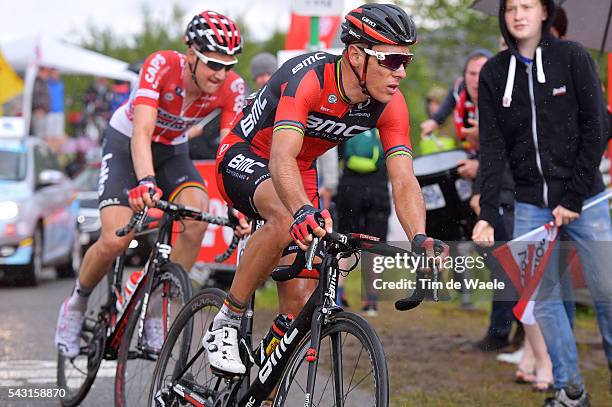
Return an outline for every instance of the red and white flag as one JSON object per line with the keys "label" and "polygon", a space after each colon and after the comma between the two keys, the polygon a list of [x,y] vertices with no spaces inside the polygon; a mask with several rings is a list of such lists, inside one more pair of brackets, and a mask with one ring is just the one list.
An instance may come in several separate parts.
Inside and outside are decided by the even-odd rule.
{"label": "red and white flag", "polygon": [[534,300],[538,290],[539,285],[558,235],[558,229],[554,224],[550,223],[515,239],[494,250],[493,254],[498,260],[519,293],[520,297],[514,309],[515,316],[523,323],[529,325],[535,324],[535,318],[533,312],[535,304]]}
{"label": "red and white flag", "polygon": [[[547,224],[516,238],[493,251],[493,255],[496,257],[516,288],[520,296],[514,311],[515,316],[524,324],[532,325],[536,322],[534,314],[535,299],[538,292],[539,286],[551,253],[557,240],[559,230],[552,221]],[[612,196],[612,191],[608,190],[606,194],[582,207],[582,213],[602,201],[607,200]]]}

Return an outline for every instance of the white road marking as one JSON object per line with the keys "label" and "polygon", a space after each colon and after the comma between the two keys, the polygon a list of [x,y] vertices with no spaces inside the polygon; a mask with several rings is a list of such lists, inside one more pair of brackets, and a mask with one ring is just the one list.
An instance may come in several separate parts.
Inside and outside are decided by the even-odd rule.
{"label": "white road marking", "polygon": [[[47,384],[57,384],[57,361],[33,360],[13,360],[11,361],[0,361],[0,387],[19,386]],[[97,379],[102,378],[114,378],[116,370],[116,362],[103,360],[97,375]],[[81,363],[77,363],[79,368],[83,369],[86,362],[84,359]],[[77,377],[78,372],[74,371],[70,376]]]}

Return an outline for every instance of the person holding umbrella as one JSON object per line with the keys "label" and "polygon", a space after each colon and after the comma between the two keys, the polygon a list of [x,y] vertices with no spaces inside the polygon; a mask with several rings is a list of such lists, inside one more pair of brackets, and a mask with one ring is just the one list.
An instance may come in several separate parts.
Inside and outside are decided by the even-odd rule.
{"label": "person holding umbrella", "polygon": [[[598,167],[601,158],[605,124],[602,110],[603,100],[595,63],[586,50],[576,42],[558,40],[549,33],[556,7],[552,0],[501,0],[499,12],[500,27],[509,48],[492,58],[481,70],[479,86],[479,103],[482,189],[480,219],[473,230],[473,239],[485,245],[493,243],[494,225],[497,220],[500,188],[498,177],[508,161],[516,184],[515,235],[521,235],[553,220],[575,241],[583,267],[585,280],[593,298],[607,358],[612,367],[612,290],[612,250],[603,250],[600,241],[612,241],[612,228],[606,200],[581,214],[582,205],[603,196],[604,187]],[[589,406],[589,401],[578,367],[578,355],[570,319],[561,299],[558,266],[558,249],[552,252],[540,286],[541,295],[535,302],[535,316],[544,336],[553,364],[555,395],[545,401],[545,406]]]}

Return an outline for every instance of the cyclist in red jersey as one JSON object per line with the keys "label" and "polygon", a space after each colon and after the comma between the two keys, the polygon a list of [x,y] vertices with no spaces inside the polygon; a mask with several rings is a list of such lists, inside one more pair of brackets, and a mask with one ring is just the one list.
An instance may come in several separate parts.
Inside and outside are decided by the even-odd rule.
{"label": "cyclist in red jersey", "polygon": [[[115,235],[115,231],[127,223],[134,211],[153,206],[155,201],[162,198],[203,210],[208,210],[208,198],[205,184],[189,158],[187,143],[189,129],[217,109],[221,109],[221,138],[230,131],[230,122],[244,105],[245,82],[231,70],[237,62],[236,55],[242,51],[242,39],[239,28],[234,21],[213,11],[204,11],[189,22],[185,31],[186,54],[173,51],[158,51],[148,57],[141,68],[139,85],[128,101],[114,113],[104,137],[101,169],[99,181],[99,204],[102,229],[100,239],[86,252],[73,293],[64,301],[60,309],[55,339],[58,349],[68,358],[80,354],[80,334],[89,294],[111,267],[113,260],[125,250],[133,237],[133,233],[121,238]],[[185,231],[178,235],[170,258],[188,270],[194,265],[206,227],[205,223],[185,221]],[[161,318],[148,318],[145,328],[148,345],[152,348],[161,348],[163,333]]]}
{"label": "cyclist in red jersey", "polygon": [[[332,230],[332,222],[328,212],[317,209],[317,182],[314,161],[321,154],[346,139],[371,128],[378,128],[385,152],[386,163],[393,190],[393,197],[401,224],[416,247],[442,248],[445,244],[425,236],[425,207],[420,188],[412,170],[408,111],[398,83],[407,75],[405,70],[412,58],[409,47],[416,42],[416,28],[411,18],[398,6],[385,4],[366,4],[348,13],[342,27],[342,40],[346,46],[341,57],[320,52],[310,53],[289,60],[275,73],[236,120],[234,128],[219,147],[217,158],[217,179],[221,192],[229,203],[248,216],[266,219],[266,224],[251,237],[242,257],[228,296],[203,340],[213,371],[226,374],[242,374],[246,369],[239,356],[237,334],[246,303],[254,291],[270,274],[279,261],[284,248],[293,240],[304,251],[312,241],[312,235],[323,236]],[[315,287],[317,281],[297,279],[278,284],[280,312],[297,314]],[[321,229],[317,222],[324,219],[325,227]]]}

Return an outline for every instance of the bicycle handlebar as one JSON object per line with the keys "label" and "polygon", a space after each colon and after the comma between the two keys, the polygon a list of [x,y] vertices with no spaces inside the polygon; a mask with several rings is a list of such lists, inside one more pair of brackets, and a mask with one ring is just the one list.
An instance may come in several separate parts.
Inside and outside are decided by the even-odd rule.
{"label": "bicycle handlebar", "polygon": [[[337,246],[331,252],[337,254],[361,250],[365,250],[371,253],[384,256],[394,256],[399,253],[406,253],[410,256],[423,256],[408,250],[393,246],[387,244],[369,236],[354,234],[347,235],[335,232],[325,234],[322,240]],[[429,274],[421,270],[416,270],[416,288],[409,297],[395,301],[395,308],[399,311],[406,311],[416,308],[424,299],[427,290],[421,282],[429,279]],[[310,270],[321,239],[315,236],[311,245],[302,260],[298,257],[291,269],[296,268],[285,275],[297,275],[306,262],[306,267]],[[439,270],[434,261],[432,264],[431,277],[433,281],[432,287],[437,287],[437,283],[439,279]],[[439,299],[437,288],[431,289],[434,301],[438,301]]]}
{"label": "bicycle handlebar", "polygon": [[[162,200],[158,200],[155,204],[155,208],[160,209],[171,216],[179,219],[184,218],[210,223],[222,226],[233,227],[237,226],[235,222],[225,217],[215,216],[209,213],[203,212],[198,209]],[[122,228],[116,231],[116,236],[123,237],[130,233],[136,226],[142,222],[146,214],[147,210],[134,213],[128,223]]]}
{"label": "bicycle handlebar", "polygon": [[241,238],[235,235],[234,235],[232,240],[225,252],[215,257],[215,262],[218,263],[222,263],[231,257],[238,245],[241,239]]}

